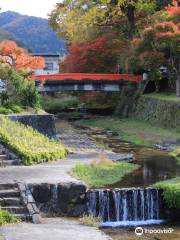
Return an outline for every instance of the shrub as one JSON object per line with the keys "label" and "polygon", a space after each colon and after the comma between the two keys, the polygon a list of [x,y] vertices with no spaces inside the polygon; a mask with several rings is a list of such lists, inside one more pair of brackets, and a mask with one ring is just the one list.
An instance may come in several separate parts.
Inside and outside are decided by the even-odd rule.
{"label": "shrub", "polygon": [[43,97],[42,105],[45,110],[51,112],[57,112],[64,111],[69,108],[76,107],[77,107],[78,103],[78,98],[74,96],[65,94],[59,94],[54,97],[50,96],[47,95]]}
{"label": "shrub", "polygon": [[19,222],[19,219],[15,216],[6,211],[0,209],[0,226],[6,224],[15,223]]}
{"label": "shrub", "polygon": [[37,90],[35,85],[35,81],[31,77],[30,79],[29,73],[24,70],[16,70],[16,69],[9,66],[5,66],[1,64],[0,65],[0,79],[6,81],[6,91],[2,93],[1,94],[1,100],[3,105],[8,101],[9,103],[21,105],[27,107],[37,108],[40,107],[40,96]]}
{"label": "shrub", "polygon": [[29,165],[33,164],[34,163],[38,163],[50,161],[63,158],[66,155],[67,151],[63,145],[62,145],[58,142],[54,140],[51,140],[47,137],[41,134],[35,130],[31,127],[28,126],[28,127],[20,123],[16,122],[14,122],[5,117],[1,117],[3,118],[0,118],[0,141],[11,149],[16,153],[17,153],[22,160],[24,164]]}
{"label": "shrub", "polygon": [[165,181],[160,182],[155,184],[155,186],[163,190],[163,196],[167,204],[170,208],[180,209],[180,177],[179,177]]}
{"label": "shrub", "polygon": [[0,114],[4,114],[7,115],[5,114],[19,113],[23,111],[23,109],[19,106],[11,103],[11,105],[9,102],[8,104],[0,105]]}
{"label": "shrub", "polygon": [[7,114],[12,113],[14,112],[10,109],[3,106],[0,106],[0,114]]}
{"label": "shrub", "polygon": [[23,111],[23,110],[20,106],[16,105],[11,105],[10,109],[12,109],[10,110],[14,112],[12,113],[19,113]]}

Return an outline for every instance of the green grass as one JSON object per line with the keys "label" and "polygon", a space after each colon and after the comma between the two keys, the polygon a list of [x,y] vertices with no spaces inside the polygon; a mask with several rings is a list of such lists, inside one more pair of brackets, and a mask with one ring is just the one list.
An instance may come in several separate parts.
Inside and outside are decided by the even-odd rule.
{"label": "green grass", "polygon": [[101,187],[116,183],[122,179],[122,177],[138,168],[138,165],[126,162],[113,162],[109,161],[107,162],[107,160],[99,163],[93,163],[89,165],[85,164],[82,164],[78,163],[73,169],[73,174],[77,177],[84,181],[89,187]]}
{"label": "green grass", "polygon": [[60,159],[66,156],[67,151],[63,145],[56,141],[55,140],[51,140],[47,137],[41,134],[35,130],[31,127],[28,127],[20,123],[16,122],[14,122],[5,117],[1,117],[0,120],[0,142],[1,142],[8,147],[13,151],[20,157],[25,165],[30,165],[34,163],[38,163],[50,161]]}
{"label": "green grass", "polygon": [[171,92],[158,92],[160,93],[156,93],[144,94],[143,96],[148,97],[157,98],[155,99],[163,100],[167,101],[180,102],[180,98],[177,97],[175,93]]}
{"label": "green grass", "polygon": [[170,180],[159,182],[155,184],[155,186],[163,190],[163,196],[167,204],[170,208],[180,209],[180,177],[177,177]]}
{"label": "green grass", "polygon": [[170,139],[172,140],[176,140],[180,137],[180,133],[176,130],[171,130],[155,126],[143,121],[137,120],[131,119],[133,118],[120,119],[116,117],[98,117],[100,118],[96,118],[88,120],[82,120],[76,121],[76,124],[81,126],[96,127],[101,129],[110,130],[118,134],[119,138],[122,140],[126,141],[131,142],[137,145],[152,146],[157,142],[161,142],[166,141]]}
{"label": "green grass", "polygon": [[2,225],[14,223],[18,223],[19,221],[19,219],[15,216],[6,211],[0,209],[0,226]]}

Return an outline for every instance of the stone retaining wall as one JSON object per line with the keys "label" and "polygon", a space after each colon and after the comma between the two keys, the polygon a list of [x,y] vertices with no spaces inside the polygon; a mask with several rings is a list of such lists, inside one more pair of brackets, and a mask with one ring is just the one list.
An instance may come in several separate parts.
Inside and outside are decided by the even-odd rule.
{"label": "stone retaining wall", "polygon": [[86,187],[84,184],[78,183],[65,183],[53,184],[44,183],[40,184],[29,184],[29,188],[35,200],[37,205],[40,210],[41,211],[51,216],[54,215],[61,216],[65,216],[76,217],[81,215],[85,213],[86,211]]}
{"label": "stone retaining wall", "polygon": [[14,121],[18,121],[26,125],[28,125],[32,127],[41,133],[48,136],[49,137],[53,137],[56,135],[56,131],[54,119],[54,115],[50,114],[40,114],[22,115],[16,115],[12,114],[14,115],[8,115],[9,118]]}
{"label": "stone retaining wall", "polygon": [[145,96],[141,96],[138,100],[132,111],[130,115],[135,118],[138,119],[153,123],[162,127],[175,128],[179,128],[180,130],[180,102],[162,100],[151,97]]}

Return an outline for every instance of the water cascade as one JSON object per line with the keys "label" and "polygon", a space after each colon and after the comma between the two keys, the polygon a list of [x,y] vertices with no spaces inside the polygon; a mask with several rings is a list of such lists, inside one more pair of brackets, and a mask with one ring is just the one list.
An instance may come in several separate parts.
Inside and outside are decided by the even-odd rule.
{"label": "water cascade", "polygon": [[161,217],[160,211],[161,207],[161,200],[159,190],[152,188],[144,188],[146,189],[138,188],[131,188],[129,189],[125,189],[103,190],[92,190],[87,193],[87,205],[89,214],[93,214],[95,216],[100,216],[101,220],[102,226],[131,226],[151,224],[158,224],[162,222]]}

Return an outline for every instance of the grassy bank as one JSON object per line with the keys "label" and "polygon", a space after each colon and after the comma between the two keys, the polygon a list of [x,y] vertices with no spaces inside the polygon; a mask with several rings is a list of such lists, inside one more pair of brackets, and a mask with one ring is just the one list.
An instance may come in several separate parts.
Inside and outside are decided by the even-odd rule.
{"label": "grassy bank", "polygon": [[67,152],[67,151],[64,146],[57,142],[48,138],[36,131],[31,127],[28,127],[20,123],[11,121],[5,117],[1,117],[0,120],[0,142],[7,146],[8,147],[18,155],[22,160],[24,164],[29,165],[36,163],[46,162],[49,161],[64,158]]}
{"label": "grassy bank", "polygon": [[126,162],[113,162],[105,158],[101,158],[101,159],[90,164],[90,165],[78,163],[73,169],[73,174],[77,177],[84,181],[89,187],[100,187],[107,186],[107,185],[115,183],[121,180],[122,177],[138,168],[138,165]]}
{"label": "grassy bank", "polygon": [[19,221],[19,219],[15,217],[15,216],[6,211],[0,209],[0,226],[2,225],[14,223],[18,223]]}
{"label": "grassy bank", "polygon": [[180,147],[178,147],[173,151],[172,150],[171,155],[174,156],[177,160],[180,165]]}
{"label": "grassy bank", "polygon": [[169,180],[160,182],[155,184],[155,186],[163,190],[163,196],[167,204],[170,208],[180,209],[180,177],[176,177],[176,178]]}
{"label": "grassy bank", "polygon": [[178,98],[174,92],[164,92],[154,93],[156,92],[152,93],[142,95],[145,97],[150,97],[160,100],[176,102],[180,102],[180,98]]}
{"label": "grassy bank", "polygon": [[176,140],[180,137],[180,133],[175,130],[171,129],[171,130],[155,126],[143,121],[131,119],[132,118],[120,119],[116,117],[99,117],[94,119],[86,120],[82,120],[76,121],[76,125],[77,124],[82,126],[95,127],[103,129],[110,130],[117,133],[119,138],[123,140],[131,142],[138,145],[152,146],[154,143],[172,140]]}

